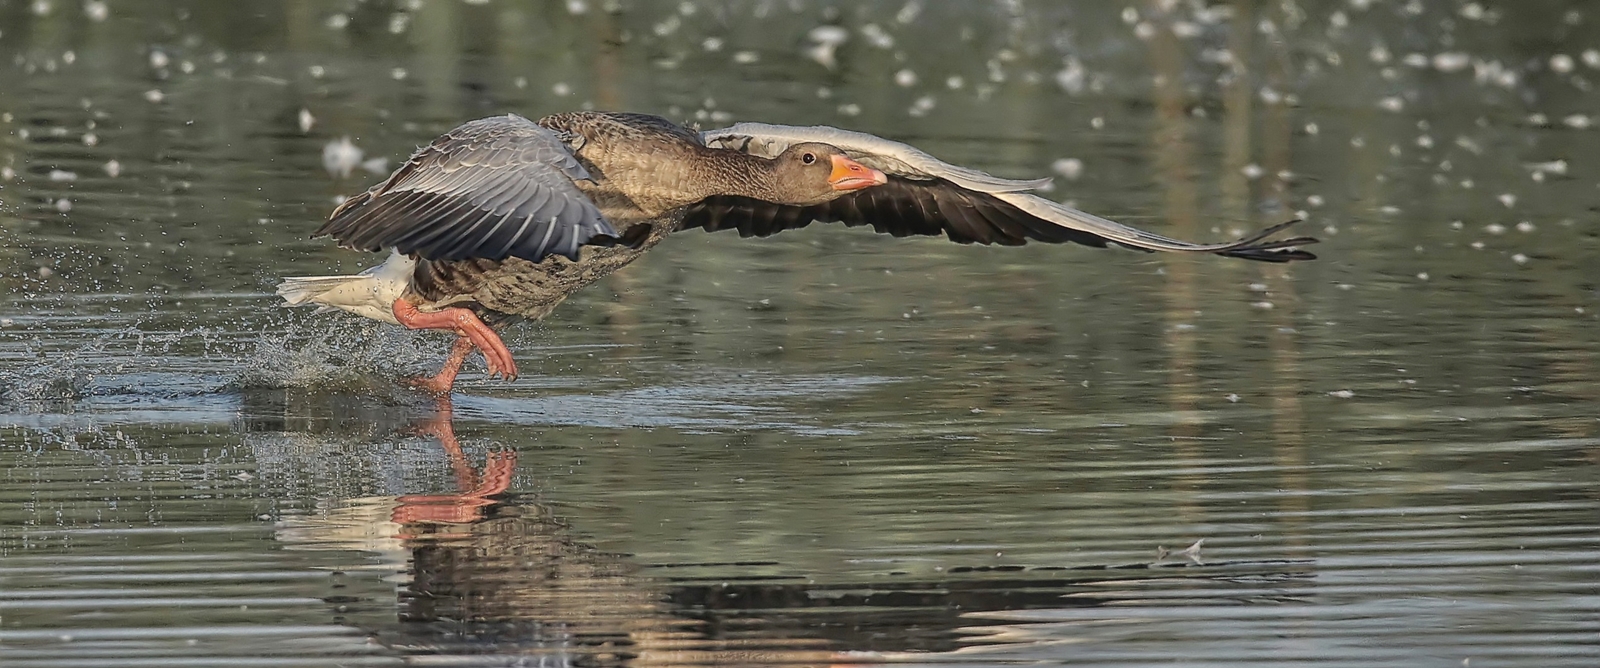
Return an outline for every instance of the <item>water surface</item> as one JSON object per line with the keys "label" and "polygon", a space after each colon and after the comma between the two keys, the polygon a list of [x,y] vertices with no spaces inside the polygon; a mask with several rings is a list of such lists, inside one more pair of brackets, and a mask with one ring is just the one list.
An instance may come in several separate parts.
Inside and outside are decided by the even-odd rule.
{"label": "water surface", "polygon": [[[1595,220],[1600,20],[1584,3],[1202,3],[710,2],[73,2],[0,2],[0,506],[0,664],[22,667],[101,666],[1004,664],[1074,665],[1595,666],[1600,658],[1600,236]],[[465,119],[511,111],[530,116],[582,107],[643,110],[712,127],[741,120],[833,124],[882,134],[1005,176],[1057,175],[1052,197],[1165,234],[1208,241],[1299,216],[1323,260],[1287,266],[1068,247],[985,248],[816,226],[761,240],[690,231],[573,299],[548,320],[507,334],[525,375],[513,384],[484,379],[476,361],[448,404],[413,395],[395,381],[438,364],[446,339],[277,306],[271,289],[281,275],[353,272],[379,260],[306,238],[338,198],[369,186],[418,145]],[[328,166],[323,149],[347,139],[362,157]]]}

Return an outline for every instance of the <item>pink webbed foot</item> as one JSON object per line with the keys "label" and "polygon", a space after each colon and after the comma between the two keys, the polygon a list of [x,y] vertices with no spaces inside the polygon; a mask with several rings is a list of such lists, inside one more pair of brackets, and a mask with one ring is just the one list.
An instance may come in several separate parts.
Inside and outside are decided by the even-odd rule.
{"label": "pink webbed foot", "polygon": [[397,321],[410,329],[435,329],[455,332],[458,337],[444,366],[436,376],[414,381],[415,386],[436,395],[448,395],[464,359],[474,347],[483,352],[491,377],[500,376],[507,380],[515,380],[518,374],[513,356],[497,333],[467,308],[448,308],[432,313],[422,312],[404,299],[397,299],[391,307]]}

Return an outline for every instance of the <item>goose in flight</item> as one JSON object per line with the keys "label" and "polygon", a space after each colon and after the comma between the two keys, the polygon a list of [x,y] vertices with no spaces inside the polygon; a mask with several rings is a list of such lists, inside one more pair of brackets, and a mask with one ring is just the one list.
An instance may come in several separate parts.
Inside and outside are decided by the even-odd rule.
{"label": "goose in flight", "polygon": [[448,394],[465,359],[475,349],[483,353],[491,376],[515,379],[518,367],[495,329],[518,320],[543,318],[572,293],[629,264],[672,233],[681,229],[736,230],[743,236],[767,236],[820,221],[870,227],[895,236],[943,235],[959,243],[1019,245],[1029,241],[1220,255],[1275,263],[1315,258],[1297,247],[1317,241],[1308,237],[1268,240],[1288,223],[1227,243],[1195,244],[1141,231],[1028,193],[1049,180],[1010,180],[946,163],[908,145],[866,134],[831,128],[746,123],[699,133],[653,115],[574,111],[531,121],[512,114],[462,124],[419,150],[386,180],[340,204],[313,236],[332,236],[342,247],[371,252],[390,250],[387,261],[358,275],[285,278],[276,291],[291,305],[314,304],[412,328],[448,330],[457,336],[442,370],[416,385],[435,394]]}

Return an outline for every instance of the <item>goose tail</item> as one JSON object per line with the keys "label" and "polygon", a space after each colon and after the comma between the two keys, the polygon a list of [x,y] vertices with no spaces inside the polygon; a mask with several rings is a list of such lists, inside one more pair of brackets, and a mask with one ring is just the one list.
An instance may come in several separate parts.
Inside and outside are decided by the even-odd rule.
{"label": "goose tail", "polygon": [[395,301],[405,294],[410,285],[416,260],[394,252],[386,262],[356,275],[332,276],[286,277],[277,285],[276,294],[283,298],[286,306],[316,304],[321,312],[338,309],[352,312],[376,320],[398,324],[392,310]]}

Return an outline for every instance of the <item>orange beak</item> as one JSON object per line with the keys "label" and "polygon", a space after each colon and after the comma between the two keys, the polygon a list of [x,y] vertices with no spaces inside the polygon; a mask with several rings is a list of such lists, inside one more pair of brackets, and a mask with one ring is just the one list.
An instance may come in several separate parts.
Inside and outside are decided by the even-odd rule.
{"label": "orange beak", "polygon": [[837,191],[851,191],[887,183],[887,176],[879,170],[867,167],[849,158],[839,155],[831,156],[832,164],[832,171],[828,180],[833,189]]}

